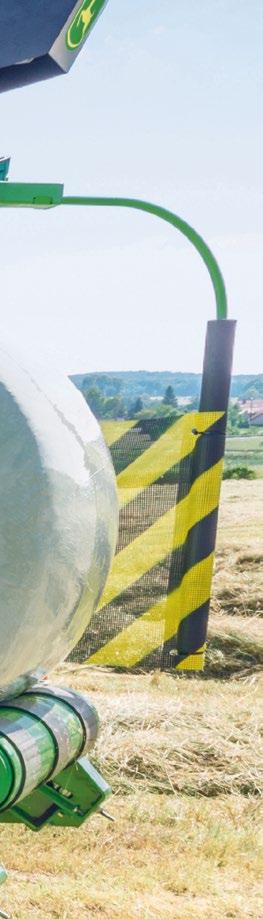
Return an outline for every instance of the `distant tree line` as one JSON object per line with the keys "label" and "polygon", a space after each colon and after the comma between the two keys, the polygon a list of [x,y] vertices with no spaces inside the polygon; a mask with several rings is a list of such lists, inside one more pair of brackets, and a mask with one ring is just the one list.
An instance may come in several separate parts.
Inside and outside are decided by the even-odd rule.
{"label": "distant tree line", "polygon": [[[155,402],[154,397],[150,400],[147,393],[144,397],[138,396],[133,400],[121,393],[121,386],[119,381],[111,380],[110,391],[106,394],[101,378],[98,385],[90,385],[90,380],[88,376],[83,381],[81,389],[85,399],[97,419],[122,419],[145,418],[169,416],[177,416],[183,413],[182,408],[178,406],[178,401],[174,389],[171,384],[168,384],[160,400],[160,396]],[[198,407],[198,400],[196,398],[183,409],[194,410]],[[102,381],[107,380],[107,376]]]}
{"label": "distant tree line", "polygon": [[[198,410],[201,375],[194,374],[185,374],[152,373],[136,371],[115,374],[111,373],[88,374],[84,376],[71,378],[81,390],[90,408],[98,419],[124,419],[162,417],[170,416],[175,417],[189,411]],[[249,427],[249,421],[246,415],[240,409],[240,404],[231,402],[229,409],[227,429],[228,433],[235,434]],[[252,400],[263,396],[263,374],[256,377],[242,377],[242,398]],[[183,377],[187,378],[186,390],[196,379],[188,402],[181,404],[180,399]],[[166,380],[174,376],[177,380],[176,386]],[[243,385],[246,378],[247,384]]]}
{"label": "distant tree line", "polygon": [[[165,371],[120,371],[116,372],[110,371],[106,373],[100,372],[74,375],[72,379],[76,386],[82,390],[84,385],[89,388],[98,387],[105,397],[113,397],[121,394],[125,400],[134,400],[139,397],[144,401],[151,397],[157,397],[162,398],[168,386],[172,386],[177,398],[184,396],[193,399],[199,398],[201,385],[201,374]],[[253,375],[233,375],[231,385],[231,399],[238,399],[263,398],[263,374]]]}

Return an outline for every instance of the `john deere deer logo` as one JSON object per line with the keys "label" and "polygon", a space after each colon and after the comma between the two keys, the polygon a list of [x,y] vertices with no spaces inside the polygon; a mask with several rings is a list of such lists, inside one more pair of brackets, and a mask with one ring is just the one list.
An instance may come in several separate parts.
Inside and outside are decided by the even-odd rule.
{"label": "john deere deer logo", "polygon": [[79,46],[86,36],[89,29],[94,20],[103,7],[105,0],[83,0],[83,1],[80,7],[77,11],[70,25],[66,35],[66,44],[68,49],[74,50]]}

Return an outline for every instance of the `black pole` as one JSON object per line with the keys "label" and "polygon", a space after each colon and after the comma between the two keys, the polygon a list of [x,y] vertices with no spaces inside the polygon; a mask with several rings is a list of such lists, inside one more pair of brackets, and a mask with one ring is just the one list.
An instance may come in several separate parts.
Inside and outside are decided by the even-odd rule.
{"label": "black pole", "polygon": [[[221,411],[227,414],[231,379],[233,352],[236,322],[235,320],[213,320],[208,322],[207,326],[201,390],[199,410],[203,412],[206,411]],[[220,424],[221,433],[226,427],[226,414]]]}
{"label": "black pole", "polygon": [[[208,322],[206,337],[199,412],[223,412],[223,416],[198,438],[191,473],[191,483],[196,482],[201,475],[208,470],[218,469],[217,465],[224,456],[228,405],[231,381],[232,361],[236,322],[232,320],[214,320]],[[203,603],[181,622],[178,630],[174,663],[181,662],[187,664],[187,657],[200,654],[206,639],[210,599]],[[184,566],[187,571],[195,566],[199,561],[213,555],[216,541],[219,495],[218,502],[212,513],[200,520],[200,523],[189,532],[184,559]],[[218,472],[214,487],[218,489]]]}

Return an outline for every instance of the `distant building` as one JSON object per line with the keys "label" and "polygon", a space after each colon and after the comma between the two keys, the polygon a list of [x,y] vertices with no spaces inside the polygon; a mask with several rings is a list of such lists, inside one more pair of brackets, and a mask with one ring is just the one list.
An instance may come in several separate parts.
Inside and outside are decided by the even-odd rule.
{"label": "distant building", "polygon": [[253,414],[251,418],[250,419],[250,425],[259,426],[263,426],[263,411],[260,412],[256,414]]}
{"label": "distant building", "polygon": [[250,425],[257,426],[263,426],[263,399],[251,399],[249,400],[239,400],[238,404],[240,412],[246,418]]}

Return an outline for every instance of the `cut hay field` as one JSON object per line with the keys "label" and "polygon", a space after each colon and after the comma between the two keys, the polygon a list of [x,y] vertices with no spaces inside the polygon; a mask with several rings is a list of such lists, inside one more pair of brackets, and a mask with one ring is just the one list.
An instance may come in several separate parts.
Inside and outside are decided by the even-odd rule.
{"label": "cut hay field", "polygon": [[9,879],[0,892],[0,905],[16,919],[158,919],[259,919],[263,916],[262,861],[262,725],[260,719],[262,714],[263,512],[263,479],[252,481],[224,481],[223,487],[206,672],[204,676],[158,673],[120,674],[69,664],[64,665],[52,678],[65,685],[88,691],[101,716],[102,729],[93,760],[113,786],[114,795],[106,805],[116,821],[112,823],[96,815],[80,831],[47,829],[37,836],[24,828],[2,827],[0,831],[0,856],[9,869]]}

